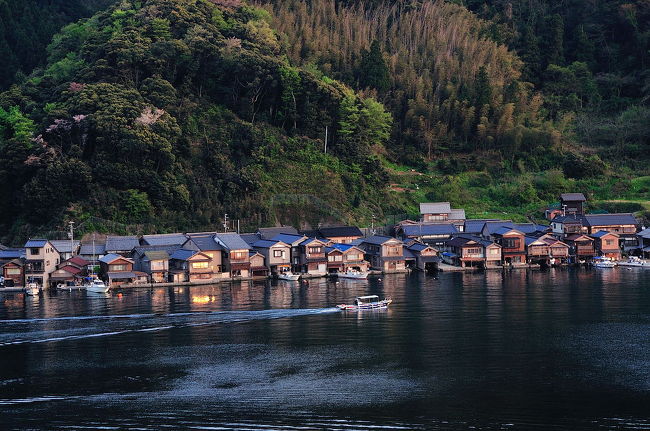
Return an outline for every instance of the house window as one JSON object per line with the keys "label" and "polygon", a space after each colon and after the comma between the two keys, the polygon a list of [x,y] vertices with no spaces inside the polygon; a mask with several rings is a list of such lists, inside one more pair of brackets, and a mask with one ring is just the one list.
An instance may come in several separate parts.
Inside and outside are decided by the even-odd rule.
{"label": "house window", "polygon": [[126,271],[126,265],[122,264],[118,264],[114,265],[110,265],[111,271]]}
{"label": "house window", "polygon": [[6,270],[6,274],[9,275],[20,275],[21,273],[21,272],[20,268],[7,268]]}
{"label": "house window", "polygon": [[248,253],[249,252],[243,251],[237,251],[235,252],[231,252],[230,254],[231,260],[243,260],[247,257]]}
{"label": "house window", "polygon": [[387,247],[386,251],[386,255],[389,256],[400,256],[401,254],[401,247],[397,246],[390,246],[392,247]]}
{"label": "house window", "polygon": [[321,247],[309,247],[309,251],[308,249],[309,254],[320,254],[321,252]]}
{"label": "house window", "polygon": [[481,253],[481,249],[479,248],[468,248],[465,250],[465,254],[468,255],[480,255]]}
{"label": "house window", "polygon": [[495,248],[491,248],[493,249],[490,249],[490,255],[495,256],[499,254],[499,249]]}
{"label": "house window", "polygon": [[209,262],[193,262],[191,266],[192,266],[193,269],[208,269],[209,265]]}
{"label": "house window", "polygon": [[360,259],[358,254],[349,254],[348,256],[348,260],[351,261],[361,260]]}
{"label": "house window", "polygon": [[40,253],[40,249],[38,248],[30,248],[30,254],[33,255],[38,255]]}
{"label": "house window", "polygon": [[274,250],[273,253],[273,257],[279,258],[283,258],[284,256],[284,250]]}
{"label": "house window", "polygon": [[614,242],[613,240],[605,240],[605,244],[608,246],[612,246]]}
{"label": "house window", "polygon": [[512,249],[513,248],[518,248],[519,246],[519,239],[515,238],[503,238],[502,243],[503,247],[506,248]]}

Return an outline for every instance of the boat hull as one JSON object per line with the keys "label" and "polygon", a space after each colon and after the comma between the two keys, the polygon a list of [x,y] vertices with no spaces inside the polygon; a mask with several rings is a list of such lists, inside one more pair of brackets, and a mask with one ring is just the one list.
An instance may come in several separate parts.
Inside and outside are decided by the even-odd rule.
{"label": "boat hull", "polygon": [[299,274],[288,274],[284,273],[286,274],[279,274],[278,277],[279,280],[291,281],[295,281],[299,280],[300,276]]}
{"label": "boat hull", "polygon": [[616,265],[616,263],[596,263],[592,265],[595,268],[614,268]]}
{"label": "boat hull", "polygon": [[368,273],[339,273],[338,276],[339,278],[354,279],[367,279],[368,277]]}
{"label": "boat hull", "polygon": [[94,287],[90,286],[85,288],[86,291],[96,293],[106,293],[108,292],[110,288],[108,287]]}
{"label": "boat hull", "polygon": [[392,299],[382,300],[382,301],[364,304],[357,305],[351,304],[343,304],[337,305],[337,309],[338,308],[343,311],[358,311],[370,309],[377,309],[386,308],[392,303]]}

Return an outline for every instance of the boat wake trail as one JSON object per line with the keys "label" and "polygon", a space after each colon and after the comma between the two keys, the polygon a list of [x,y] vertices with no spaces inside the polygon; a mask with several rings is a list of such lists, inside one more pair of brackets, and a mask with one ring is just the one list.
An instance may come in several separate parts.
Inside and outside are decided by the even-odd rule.
{"label": "boat wake trail", "polygon": [[184,313],[152,314],[109,315],[95,316],[76,316],[45,318],[0,320],[0,347],[28,344],[34,344],[104,337],[132,333],[155,332],[178,328],[184,328],[263,320],[278,319],[339,312],[338,308],[326,308],[322,309],[281,309],[250,311],[192,312]]}

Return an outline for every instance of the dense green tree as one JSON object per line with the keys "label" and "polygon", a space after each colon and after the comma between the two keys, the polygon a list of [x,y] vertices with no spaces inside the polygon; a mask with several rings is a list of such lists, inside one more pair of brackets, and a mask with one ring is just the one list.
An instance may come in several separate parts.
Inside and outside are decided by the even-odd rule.
{"label": "dense green tree", "polygon": [[379,42],[375,39],[371,44],[369,50],[363,50],[361,56],[361,60],[358,72],[358,77],[360,88],[373,88],[382,93],[388,90],[390,85],[390,80],[389,71],[384,58]]}

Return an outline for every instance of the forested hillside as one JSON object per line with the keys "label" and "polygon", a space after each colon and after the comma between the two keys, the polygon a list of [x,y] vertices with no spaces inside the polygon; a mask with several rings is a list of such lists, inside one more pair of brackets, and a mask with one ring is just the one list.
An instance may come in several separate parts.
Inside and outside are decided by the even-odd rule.
{"label": "forested hillside", "polygon": [[50,0],[46,1],[38,0],[0,0],[0,58],[2,62],[0,69],[0,90],[4,90],[13,83],[29,75],[35,67],[44,65],[47,61],[46,48],[52,38],[63,26],[80,18],[89,16],[101,8],[108,6],[113,0],[70,0],[62,1]]}

